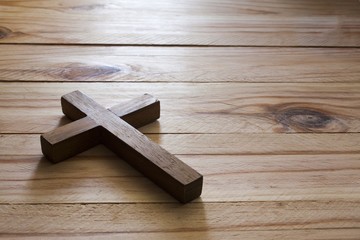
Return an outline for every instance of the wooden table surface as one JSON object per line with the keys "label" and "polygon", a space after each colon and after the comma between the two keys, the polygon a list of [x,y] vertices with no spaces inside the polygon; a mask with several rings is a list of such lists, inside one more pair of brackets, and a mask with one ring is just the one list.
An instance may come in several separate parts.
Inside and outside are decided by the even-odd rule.
{"label": "wooden table surface", "polygon": [[[63,0],[45,1],[1,0],[0,5],[0,236],[4,239],[120,239],[360,239],[360,2],[356,0],[282,1],[224,0],[163,0],[157,1],[131,0]],[[205,176],[202,197],[186,205],[180,204],[104,147],[99,146],[61,163],[52,164],[42,156],[39,135],[69,122],[61,113],[60,96],[75,90],[82,90],[107,108],[149,92],[161,100],[161,119],[140,129],[143,133]]]}

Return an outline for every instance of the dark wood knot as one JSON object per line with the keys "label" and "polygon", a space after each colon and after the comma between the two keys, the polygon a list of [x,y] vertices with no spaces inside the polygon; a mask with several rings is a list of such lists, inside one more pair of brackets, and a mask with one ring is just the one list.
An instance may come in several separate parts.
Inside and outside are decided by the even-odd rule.
{"label": "dark wood knot", "polygon": [[87,65],[79,63],[72,63],[60,69],[62,70],[55,75],[59,75],[62,79],[75,80],[84,80],[97,77],[103,77],[115,74],[116,73],[122,72],[122,68],[118,67],[119,66],[103,65]]}
{"label": "dark wood knot", "polygon": [[308,128],[323,128],[334,119],[330,116],[321,112],[309,109],[301,108],[294,108],[292,109],[287,109],[276,114],[277,121],[287,126],[291,126],[293,125]]}
{"label": "dark wood knot", "polygon": [[288,130],[291,129],[296,131],[311,132],[343,132],[347,130],[347,128],[344,123],[329,113],[318,109],[314,109],[305,107],[292,107],[279,110],[274,113],[276,121],[282,124],[284,128]]}
{"label": "dark wood knot", "polygon": [[72,10],[89,11],[97,9],[104,9],[106,6],[106,4],[89,4],[87,5],[82,5],[71,7],[71,11]]}
{"label": "dark wood knot", "polygon": [[6,38],[6,37],[10,36],[12,32],[11,29],[1,26],[0,27],[0,39]]}

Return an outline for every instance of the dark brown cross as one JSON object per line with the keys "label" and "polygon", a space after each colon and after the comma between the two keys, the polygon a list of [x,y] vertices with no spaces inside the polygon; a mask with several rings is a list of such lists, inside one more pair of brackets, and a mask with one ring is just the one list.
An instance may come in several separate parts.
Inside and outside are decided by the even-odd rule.
{"label": "dark brown cross", "polygon": [[202,175],[155,143],[150,140],[140,132],[134,128],[142,126],[158,119],[160,115],[160,101],[147,94],[122,105],[118,105],[110,109],[106,109],[84,94],[79,91],[76,91],[62,96],[61,101],[63,113],[69,118],[76,121],[58,128],[41,136],[41,143],[42,151],[46,158],[54,162],[58,162],[66,159],[90,148],[100,143],[103,144],[170,194],[179,201],[185,203],[190,201],[200,196],[202,189],[203,178]]}

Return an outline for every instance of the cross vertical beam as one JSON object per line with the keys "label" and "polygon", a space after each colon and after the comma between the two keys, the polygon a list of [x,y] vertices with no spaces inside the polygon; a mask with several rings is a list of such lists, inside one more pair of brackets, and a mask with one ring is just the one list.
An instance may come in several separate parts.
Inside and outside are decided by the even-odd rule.
{"label": "cross vertical beam", "polygon": [[[174,197],[179,201],[185,203],[190,201],[200,196],[202,190],[203,176],[157,144],[148,139],[147,137],[110,111],[106,109],[79,91],[76,91],[63,96],[61,100],[63,112],[72,119],[88,118],[87,122],[90,127],[87,127],[88,131],[84,131],[91,136],[84,136],[79,140],[84,140],[89,138],[96,138],[96,140],[89,140],[88,147],[101,142],[110,149]],[[46,139],[42,136],[42,145],[46,150]]]}

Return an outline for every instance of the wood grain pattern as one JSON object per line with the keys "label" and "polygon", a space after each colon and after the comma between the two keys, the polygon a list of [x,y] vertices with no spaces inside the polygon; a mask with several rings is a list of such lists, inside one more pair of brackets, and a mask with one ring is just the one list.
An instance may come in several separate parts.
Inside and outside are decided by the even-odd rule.
{"label": "wood grain pattern", "polygon": [[134,82],[258,82],[266,83],[271,82],[301,82],[305,83],[324,82],[330,83],[339,82],[354,82],[359,83],[360,65],[360,49],[356,48],[256,48],[252,47],[222,48],[150,47],[108,47],[66,46],[34,46],[12,45],[0,45],[0,51],[2,55],[0,59],[0,81],[63,81],[67,82],[76,81],[98,82],[103,81]]}
{"label": "wood grain pattern", "polygon": [[69,0],[59,0],[53,1],[39,0],[30,2],[18,0],[14,1],[2,1],[0,6],[2,13],[0,17],[1,26],[0,31],[0,41],[4,43],[44,43],[67,44],[71,43],[84,44],[119,44],[204,45],[263,45],[286,46],[360,46],[360,22],[358,15],[360,8],[359,1],[353,0],[337,1],[333,0],[286,2],[279,0],[265,1],[252,1],[248,0],[238,1],[229,0],[220,2],[209,0],[174,0],[151,2],[142,0],[132,1],[122,1],[108,0],[104,1],[88,0],[73,1]]}

